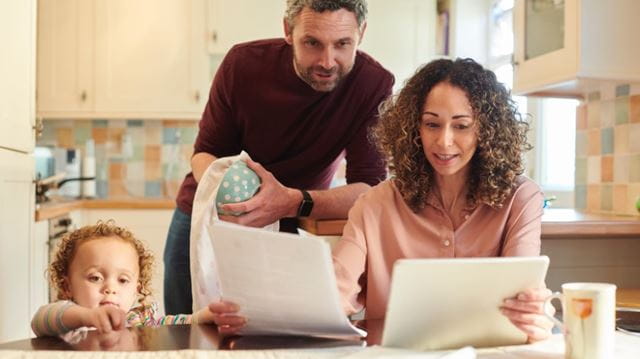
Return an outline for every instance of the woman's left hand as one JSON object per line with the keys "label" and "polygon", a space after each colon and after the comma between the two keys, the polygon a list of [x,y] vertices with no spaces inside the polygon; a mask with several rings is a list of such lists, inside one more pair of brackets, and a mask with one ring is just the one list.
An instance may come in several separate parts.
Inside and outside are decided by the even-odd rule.
{"label": "woman's left hand", "polygon": [[543,287],[541,288],[529,289],[519,293],[516,297],[505,299],[501,308],[502,313],[517,327],[527,335],[529,343],[546,339],[551,335],[551,330],[554,324],[545,314],[544,309],[545,300],[553,293],[548,289]]}

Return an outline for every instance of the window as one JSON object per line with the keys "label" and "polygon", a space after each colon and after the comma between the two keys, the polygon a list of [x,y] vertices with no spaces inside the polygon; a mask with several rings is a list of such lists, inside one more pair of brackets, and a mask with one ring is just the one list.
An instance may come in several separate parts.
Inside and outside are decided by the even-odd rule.
{"label": "window", "polygon": [[556,191],[573,191],[575,180],[574,174],[575,152],[575,124],[577,100],[550,98],[541,101],[539,117],[541,121],[538,142],[541,163],[546,165],[540,166],[540,180],[546,189]]}
{"label": "window", "polygon": [[[530,142],[534,147],[533,151],[527,155],[527,165],[526,174],[539,184],[545,193],[546,198],[555,197],[553,207],[573,207],[574,174],[575,170],[575,124],[577,100],[553,98],[529,98],[522,96],[513,96],[522,114],[530,119],[531,131],[529,138]],[[490,15],[489,38],[489,54],[488,67],[495,72],[498,80],[511,90],[513,82],[513,70],[512,61],[514,36],[513,31],[512,19],[514,0],[493,0]]]}

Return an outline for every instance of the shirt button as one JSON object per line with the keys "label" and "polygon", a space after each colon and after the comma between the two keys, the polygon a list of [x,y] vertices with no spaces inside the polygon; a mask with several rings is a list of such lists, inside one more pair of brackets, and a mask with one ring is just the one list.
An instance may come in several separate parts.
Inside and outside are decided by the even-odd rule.
{"label": "shirt button", "polygon": [[448,246],[450,245],[450,241],[448,240],[444,240],[443,243],[444,246]]}

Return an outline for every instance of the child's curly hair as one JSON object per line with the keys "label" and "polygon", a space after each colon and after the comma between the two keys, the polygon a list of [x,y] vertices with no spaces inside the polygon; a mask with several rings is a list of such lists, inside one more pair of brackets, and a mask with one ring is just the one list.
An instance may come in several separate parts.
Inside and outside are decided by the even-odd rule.
{"label": "child's curly hair", "polygon": [[94,225],[88,225],[73,231],[67,234],[61,239],[54,259],[48,269],[50,282],[55,289],[59,300],[65,300],[70,299],[65,293],[65,287],[69,268],[79,245],[84,242],[106,237],[116,237],[132,245],[138,254],[140,271],[138,281],[138,291],[139,295],[138,302],[142,304],[151,294],[150,284],[153,271],[153,263],[154,259],[153,255],[139,239],[135,238],[133,234],[128,230],[122,227],[117,226],[113,220],[105,222],[99,221]]}

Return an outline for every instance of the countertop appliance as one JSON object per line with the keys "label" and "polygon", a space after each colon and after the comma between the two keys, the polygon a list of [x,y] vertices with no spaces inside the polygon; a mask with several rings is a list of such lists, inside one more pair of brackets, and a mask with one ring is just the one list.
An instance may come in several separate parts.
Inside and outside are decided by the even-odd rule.
{"label": "countertop appliance", "polygon": [[[49,190],[58,189],[57,194],[64,197],[74,198],[85,197],[95,197],[95,159],[88,158],[94,162],[88,164],[92,168],[84,168],[81,158],[80,150],[74,149],[47,147],[36,147],[34,151],[36,174],[36,203],[42,203],[49,200],[48,194]],[[94,185],[81,185],[80,182],[91,183]],[[62,186],[69,182],[75,182],[67,184],[63,188]]]}

